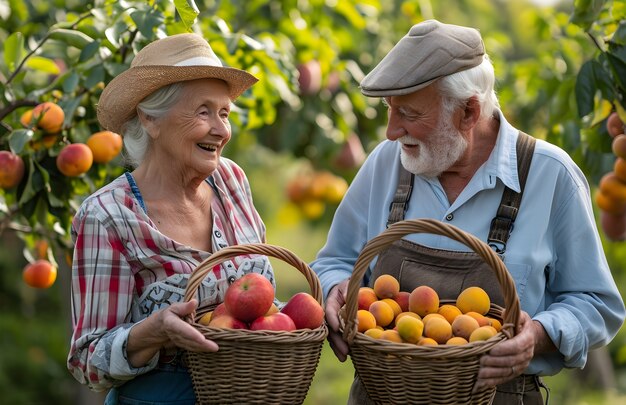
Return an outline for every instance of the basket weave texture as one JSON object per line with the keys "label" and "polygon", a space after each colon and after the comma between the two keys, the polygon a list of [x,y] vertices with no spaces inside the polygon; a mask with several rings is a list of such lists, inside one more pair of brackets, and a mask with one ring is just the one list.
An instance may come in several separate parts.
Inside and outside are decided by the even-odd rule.
{"label": "basket weave texture", "polygon": [[[484,242],[454,226],[432,219],[412,219],[395,223],[365,245],[355,264],[353,274],[348,285],[346,301],[340,312],[341,327],[344,338],[350,345],[350,354],[356,370],[370,398],[377,404],[480,404],[490,404],[495,394],[495,387],[472,393],[477,377],[480,357],[498,343],[513,336],[520,314],[520,306],[514,283],[500,257]],[[383,250],[395,241],[411,233],[428,233],[445,236],[464,244],[482,257],[492,270],[502,290],[506,310],[493,304],[488,314],[503,321],[502,329],[497,335],[486,341],[474,342],[459,346],[418,346],[414,344],[391,342],[372,338],[357,331],[358,292],[364,275],[371,261]]]}
{"label": "basket weave texture", "polygon": [[[213,328],[196,323],[201,314],[193,313],[187,320],[208,339],[215,341],[219,346],[219,351],[210,353],[186,352],[186,358],[192,379],[198,404],[301,404],[306,396],[318,364],[323,344],[329,332],[325,324],[315,330],[307,329],[292,331],[259,331]],[[259,254],[280,259],[298,270],[306,278],[313,297],[323,306],[321,285],[316,275],[308,265],[287,249],[269,244],[255,243],[227,247],[213,254],[196,268],[190,278],[184,299],[186,303],[195,296],[202,280],[214,266],[230,258],[241,255]]]}

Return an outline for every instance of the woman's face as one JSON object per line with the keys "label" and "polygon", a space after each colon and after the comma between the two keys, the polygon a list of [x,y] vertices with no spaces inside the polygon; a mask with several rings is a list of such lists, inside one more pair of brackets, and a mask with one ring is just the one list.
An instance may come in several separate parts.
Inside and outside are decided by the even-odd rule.
{"label": "woman's face", "polygon": [[180,169],[183,176],[194,176],[206,177],[212,173],[218,166],[222,150],[231,138],[231,129],[229,118],[231,104],[227,83],[217,79],[199,79],[184,82],[179,100],[166,115],[156,121],[152,132],[154,151],[164,165],[168,165],[173,170]]}

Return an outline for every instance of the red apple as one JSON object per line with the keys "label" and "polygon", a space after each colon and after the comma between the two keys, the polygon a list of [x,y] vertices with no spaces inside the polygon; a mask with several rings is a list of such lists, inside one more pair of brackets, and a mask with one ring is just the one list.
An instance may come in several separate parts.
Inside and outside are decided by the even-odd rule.
{"label": "red apple", "polygon": [[224,303],[222,302],[215,307],[212,313],[212,317],[215,318],[222,315],[227,314],[229,314]]}
{"label": "red apple", "polygon": [[0,151],[0,188],[9,189],[18,185],[23,178],[25,169],[24,163],[21,157],[9,151]]}
{"label": "red apple", "polygon": [[300,292],[292,296],[281,310],[281,312],[289,316],[293,321],[297,329],[315,329],[321,326],[324,320],[324,311],[321,305],[317,302],[313,296],[305,292]]}
{"label": "red apple", "polygon": [[224,302],[227,311],[234,317],[244,322],[251,322],[266,313],[270,308],[274,299],[274,288],[270,281],[262,275],[257,273],[249,273],[231,283],[225,295]]}
{"label": "red apple", "polygon": [[221,316],[211,318],[211,320],[207,326],[217,328],[240,329],[248,329],[247,325],[243,322],[230,315],[226,314],[219,315]]}
{"label": "red apple", "polygon": [[337,167],[344,169],[352,169],[360,167],[363,163],[365,161],[366,155],[364,148],[359,137],[355,133],[351,133],[335,158],[334,162]]}
{"label": "red apple", "polygon": [[296,329],[294,322],[289,316],[280,312],[278,312],[270,315],[266,315],[259,317],[253,321],[250,325],[250,330],[261,330],[284,331],[292,331]]}

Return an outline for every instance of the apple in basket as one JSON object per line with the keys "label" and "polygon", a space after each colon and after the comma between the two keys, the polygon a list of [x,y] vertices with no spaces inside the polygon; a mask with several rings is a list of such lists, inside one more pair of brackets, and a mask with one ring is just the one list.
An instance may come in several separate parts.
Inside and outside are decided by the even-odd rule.
{"label": "apple in basket", "polygon": [[289,316],[281,312],[277,312],[269,315],[264,315],[254,320],[250,325],[249,330],[261,330],[284,331],[292,331],[296,329],[294,322]]}
{"label": "apple in basket", "polygon": [[239,320],[228,314],[223,314],[211,319],[208,325],[209,327],[229,329],[248,329],[247,324]]}
{"label": "apple in basket", "polygon": [[292,296],[281,310],[281,312],[289,316],[293,321],[297,329],[315,329],[321,326],[324,320],[324,311],[322,307],[311,294],[304,292],[299,292]]}
{"label": "apple in basket", "polygon": [[270,308],[273,302],[275,293],[273,286],[269,280],[261,274],[255,273],[248,273],[233,282],[226,291],[224,299],[224,303],[228,313],[239,320],[248,323],[253,321],[267,312]]}

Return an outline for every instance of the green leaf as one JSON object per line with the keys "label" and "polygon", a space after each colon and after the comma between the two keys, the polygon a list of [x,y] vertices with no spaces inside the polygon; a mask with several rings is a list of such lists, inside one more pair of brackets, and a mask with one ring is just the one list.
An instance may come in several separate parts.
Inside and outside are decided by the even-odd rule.
{"label": "green leaf", "polygon": [[577,76],[575,88],[575,92],[579,118],[583,118],[593,111],[595,88],[595,83],[593,69],[593,61],[587,61],[582,66]]}
{"label": "green leaf", "polygon": [[8,37],[4,44],[4,57],[5,63],[8,67],[10,71],[14,71],[21,61],[24,50],[24,40],[23,36],[21,32],[15,32]]}
{"label": "green leaf", "polygon": [[622,21],[613,35],[610,41],[611,42],[620,45],[626,45],[626,22]]}
{"label": "green leaf", "polygon": [[84,33],[80,31],[60,28],[50,31],[49,36],[52,39],[54,39],[75,47],[79,49],[83,49],[88,45],[93,42],[93,39]]}
{"label": "green leaf", "polygon": [[575,0],[574,6],[574,11],[570,18],[570,21],[586,30],[596,21],[607,0]]}
{"label": "green leaf", "polygon": [[36,70],[50,74],[55,75],[59,74],[60,70],[56,63],[52,60],[41,56],[32,56],[26,61],[25,65],[31,69]]}
{"label": "green leaf", "polygon": [[12,131],[9,135],[9,146],[12,151],[17,154],[21,153],[23,149],[25,144],[33,138],[34,134],[33,130],[29,129],[20,129]]}
{"label": "green leaf", "polygon": [[44,186],[43,180],[41,174],[39,170],[35,170],[33,159],[29,159],[29,164],[28,177],[27,182],[21,195],[19,198],[18,205],[21,207],[35,197],[39,191],[43,190]]}
{"label": "green leaf", "polygon": [[76,88],[78,85],[79,79],[79,75],[75,72],[77,71],[73,71],[64,79],[62,87],[63,87],[63,91],[68,94],[73,93]]}
{"label": "green leaf", "polygon": [[619,84],[620,88],[626,89],[626,62],[611,53],[607,53],[608,62],[612,69],[613,70],[615,79]]}
{"label": "green leaf", "polygon": [[143,36],[147,38],[154,38],[154,31],[155,27],[159,26],[163,21],[163,16],[150,9],[148,12],[139,10],[131,13],[130,16],[137,26]]}
{"label": "green leaf", "polygon": [[196,19],[199,14],[199,10],[194,0],[174,0],[174,4],[177,11],[180,16],[183,23],[189,32],[191,31],[191,27],[196,21]]}
{"label": "green leaf", "polygon": [[94,56],[98,51],[100,47],[100,41],[93,41],[93,42],[89,44],[84,48],[83,48],[79,57],[79,63],[81,63],[88,60]]}
{"label": "green leaf", "polygon": [[95,86],[99,83],[104,81],[105,77],[105,71],[103,65],[99,64],[95,66],[89,71],[88,70],[88,75],[84,82],[85,87],[89,89],[93,88]]}

